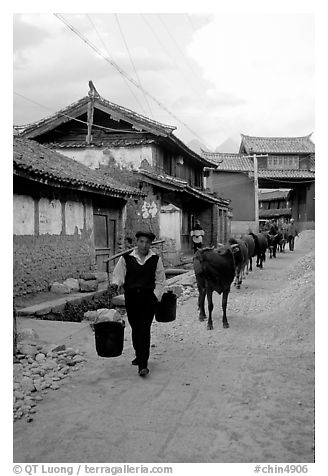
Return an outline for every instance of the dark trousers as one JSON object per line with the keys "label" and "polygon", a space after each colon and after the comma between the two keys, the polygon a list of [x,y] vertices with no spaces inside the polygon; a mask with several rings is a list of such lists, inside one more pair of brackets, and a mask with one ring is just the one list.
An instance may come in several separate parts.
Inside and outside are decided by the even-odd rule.
{"label": "dark trousers", "polygon": [[202,243],[197,243],[193,242],[193,252],[196,253],[201,247],[202,249]]}
{"label": "dark trousers", "polygon": [[289,249],[290,251],[294,251],[294,245],[295,237],[290,235],[291,236],[288,236]]}
{"label": "dark trousers", "polygon": [[147,368],[150,351],[150,345],[151,335],[150,331],[155,312],[157,301],[156,297],[152,291],[143,291],[145,290],[131,291],[126,290],[125,293],[125,304],[128,320],[132,330],[132,342],[138,362],[139,369]]}

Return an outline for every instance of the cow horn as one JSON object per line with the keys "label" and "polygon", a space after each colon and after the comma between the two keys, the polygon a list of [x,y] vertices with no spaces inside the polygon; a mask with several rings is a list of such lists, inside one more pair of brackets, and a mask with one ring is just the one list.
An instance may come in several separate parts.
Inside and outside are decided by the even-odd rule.
{"label": "cow horn", "polygon": [[229,246],[232,248],[233,249],[239,246],[239,244],[233,244]]}

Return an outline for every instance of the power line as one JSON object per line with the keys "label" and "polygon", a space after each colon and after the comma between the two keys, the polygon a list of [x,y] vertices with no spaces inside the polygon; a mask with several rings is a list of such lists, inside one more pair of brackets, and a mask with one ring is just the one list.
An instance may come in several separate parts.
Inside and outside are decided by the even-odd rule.
{"label": "power line", "polygon": [[[91,18],[87,13],[86,15],[89,20],[103,46],[109,57],[110,57],[110,54],[108,49],[106,45],[96,27]],[[121,75],[120,76],[124,81],[128,88],[131,93],[140,107],[143,113],[146,114],[146,112],[141,103],[129,84],[129,83],[125,77]]]}
{"label": "power line", "polygon": [[144,21],[155,37],[159,44],[165,52],[170,59],[171,60],[173,59],[175,65],[176,65],[180,74],[184,81],[187,81],[193,90],[199,97],[202,101],[205,98],[201,97],[201,96],[199,92],[189,80],[189,78],[188,78],[182,74],[180,65],[172,58],[172,56],[168,51],[166,47],[165,47],[157,34],[143,14],[142,13],[140,14]]}
{"label": "power line", "polygon": [[196,73],[189,62],[189,60],[188,62],[184,53],[181,49],[179,45],[171,33],[161,16],[159,14],[157,15],[165,30],[166,30],[172,41],[175,45],[177,49],[180,53],[183,59],[187,66],[195,77],[196,77],[197,80]]}
{"label": "power line", "polygon": [[[140,131],[126,130],[110,128],[92,123],[92,127],[94,127],[113,132],[122,132],[138,134],[145,134],[148,132]],[[19,93],[14,91],[14,94],[32,103],[41,107],[52,111],[52,108],[49,107],[39,103]],[[89,125],[88,121],[84,121],[68,115],[59,111],[55,113],[74,121],[84,124]],[[28,126],[29,124],[25,125]]]}
{"label": "power line", "polygon": [[203,138],[202,138],[186,124],[182,121],[173,113],[160,102],[156,98],[143,88],[120,67],[116,63],[116,62],[106,56],[94,45],[80,32],[74,27],[64,18],[59,14],[53,14],[72,31],[76,35],[94,51],[118,71],[122,75],[126,78],[139,89],[143,91],[149,97],[158,105],[169,114],[177,121],[181,124],[195,136],[204,143],[206,143]]}
{"label": "power line", "polygon": [[197,31],[193,23],[189,14],[185,14],[185,16],[188,20],[191,26],[194,31]]}
{"label": "power line", "polygon": [[[142,86],[140,78],[137,71],[130,52],[129,48],[119,21],[118,14],[115,13],[115,17],[118,25],[119,30],[123,40],[125,46],[131,63],[133,68],[138,82],[140,86]],[[143,91],[142,91],[146,103],[149,109],[151,116],[152,118],[153,116],[153,114],[149,103],[147,97]]]}

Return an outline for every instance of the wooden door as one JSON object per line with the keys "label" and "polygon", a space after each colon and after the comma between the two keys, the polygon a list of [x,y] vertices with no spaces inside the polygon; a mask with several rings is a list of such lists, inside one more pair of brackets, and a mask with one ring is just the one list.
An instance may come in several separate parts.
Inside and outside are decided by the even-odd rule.
{"label": "wooden door", "polygon": [[104,263],[104,260],[115,253],[116,239],[116,220],[111,218],[104,212],[102,213],[94,213],[94,234],[95,248],[97,271],[108,271],[108,263]]}

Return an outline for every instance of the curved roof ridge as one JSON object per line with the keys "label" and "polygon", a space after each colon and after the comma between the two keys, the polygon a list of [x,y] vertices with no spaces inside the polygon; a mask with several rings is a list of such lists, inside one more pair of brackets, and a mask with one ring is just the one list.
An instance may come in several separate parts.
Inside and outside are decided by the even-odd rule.
{"label": "curved roof ridge", "polygon": [[146,121],[158,126],[166,128],[173,130],[172,131],[177,129],[177,127],[175,126],[170,125],[166,124],[160,122],[143,115],[123,106],[119,105],[108,100],[99,95],[99,97],[96,97],[96,101],[98,99],[99,100],[109,104],[109,105],[122,111],[133,115],[134,116],[138,117],[143,120],[147,120]]}
{"label": "curved roof ridge", "polygon": [[[163,129],[167,132],[172,132],[176,130],[176,126],[165,124],[154,120],[125,107],[112,102],[106,99],[99,95],[94,97],[95,103],[99,103],[125,115],[140,121],[148,123],[151,126],[161,129]],[[15,127],[20,129],[21,132],[24,132],[31,128],[35,128],[41,125],[51,121],[59,116],[69,116],[68,112],[73,109],[82,105],[89,102],[90,97],[87,95],[63,108],[57,111],[34,122],[26,124],[18,125]]]}
{"label": "curved roof ridge", "polygon": [[246,138],[255,139],[278,139],[282,140],[301,139],[310,139],[313,134],[313,132],[310,133],[310,134],[299,136],[253,136],[241,133],[241,136]]}
{"label": "curved roof ridge", "polygon": [[31,127],[37,127],[38,125],[51,120],[57,116],[60,115],[66,116],[65,111],[67,111],[71,109],[72,108],[84,103],[84,101],[89,100],[89,96],[84,96],[78,100],[53,113],[38,120],[30,123],[15,126],[16,128],[23,129],[23,131]]}

